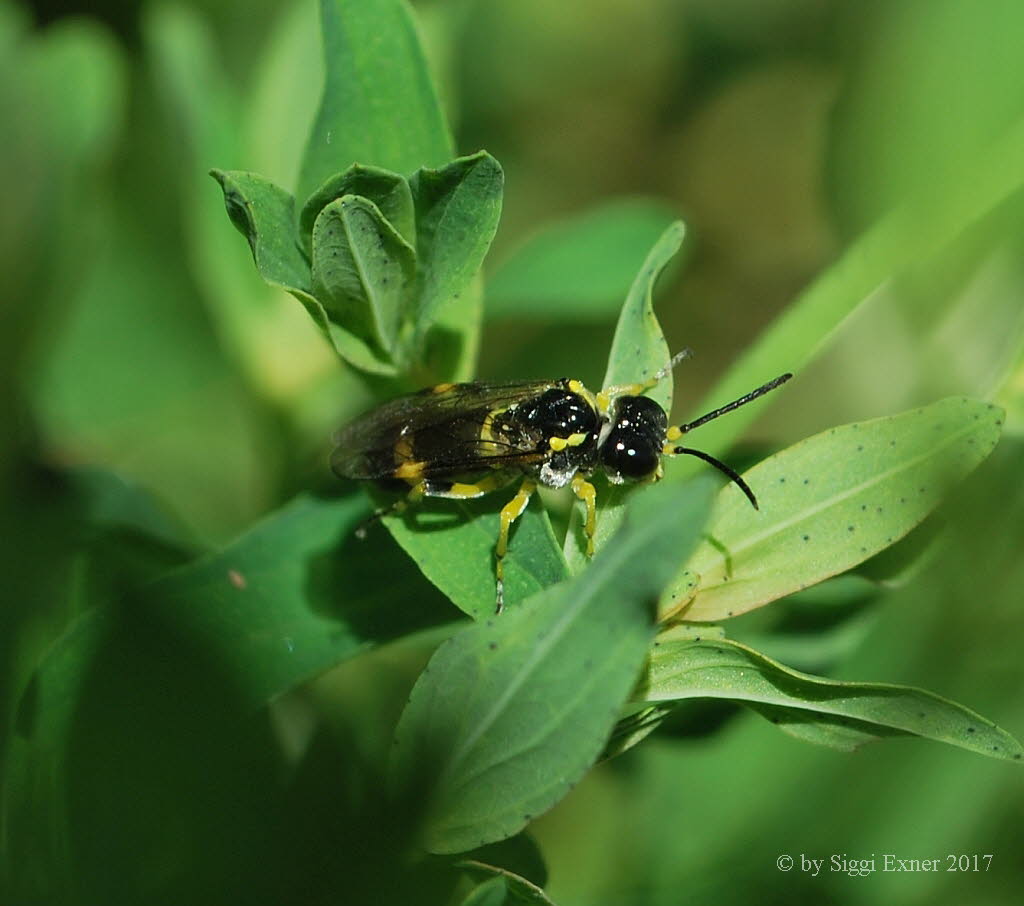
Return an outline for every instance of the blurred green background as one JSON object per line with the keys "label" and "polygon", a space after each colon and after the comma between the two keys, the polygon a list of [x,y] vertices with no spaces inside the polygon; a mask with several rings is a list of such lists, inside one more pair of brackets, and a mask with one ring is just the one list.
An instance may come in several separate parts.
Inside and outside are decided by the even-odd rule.
{"label": "blurred green background", "polygon": [[[229,539],[302,489],[331,486],[325,460],[330,430],[370,402],[373,390],[337,361],[295,301],[261,283],[244,242],[229,225],[210,166],[253,170],[292,187],[321,76],[314,2],[60,3],[0,3],[0,214],[3,602],[0,612],[0,753],[13,729],[16,702],[36,662],[76,614]],[[576,376],[597,385],[624,287],[615,275],[633,272],[667,218],[682,215],[689,231],[684,260],[661,289],[659,310],[671,347],[697,351],[676,373],[677,407],[689,409],[746,345],[857,237],[906,199],[937,199],[958,186],[1024,118],[1024,7],[1016,0],[574,0],[427,0],[414,4],[460,153],[486,147],[507,170],[503,220],[486,269],[491,286],[478,373],[484,377]],[[559,904],[794,903],[1020,903],[1024,871],[1017,855],[1024,780],[1017,767],[919,741],[893,741],[847,756],[797,743],[746,713],[694,708],[663,735],[598,769],[534,829],[550,868],[550,894]],[[993,398],[1009,408],[1006,438],[944,511],[952,539],[910,582],[886,588],[859,610],[855,628],[839,620],[815,635],[785,603],[771,629],[795,625],[788,663],[845,678],[913,683],[960,701],[1023,735],[1024,461],[1024,200],[1019,190],[935,254],[877,289],[779,398],[752,434],[751,447],[782,446],[833,424],[895,412],[954,392]],[[377,734],[388,732],[384,685],[405,690],[416,670],[385,651],[368,659],[347,692],[342,674],[322,678],[310,700],[326,709],[379,710]],[[861,876],[777,870],[777,857],[942,858],[942,872]],[[529,240],[541,230],[574,231],[610,246],[605,259],[531,261]],[[251,810],[205,828],[208,835],[264,832]],[[946,855],[993,853],[988,872],[946,873]],[[77,791],[85,803],[103,800],[98,789]],[[552,284],[570,301],[544,297]]]}

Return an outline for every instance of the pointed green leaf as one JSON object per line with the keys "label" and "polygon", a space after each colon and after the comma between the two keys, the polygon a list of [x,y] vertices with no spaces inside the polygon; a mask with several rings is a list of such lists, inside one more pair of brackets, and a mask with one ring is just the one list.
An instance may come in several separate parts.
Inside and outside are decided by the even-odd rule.
{"label": "pointed green leaf", "polygon": [[697,538],[710,496],[710,482],[657,488],[636,497],[616,539],[581,576],[545,590],[517,607],[465,630],[439,648],[415,686],[396,731],[394,768],[397,781],[423,790],[425,808],[422,839],[431,852],[457,852],[511,836],[564,795],[601,753],[636,677],[654,633],[652,603],[678,563]]}
{"label": "pointed green leaf", "polygon": [[[603,387],[642,382],[668,366],[671,356],[653,307],[653,288],[658,277],[682,244],[686,229],[682,221],[676,221],[667,228],[649,253],[641,269],[635,278],[620,314],[613,340]],[[598,483],[596,545],[599,549],[612,535],[621,521],[623,502],[629,491],[626,485],[612,485],[600,479]],[[586,546],[578,510],[574,512],[564,544],[565,556],[574,572],[586,564]],[[646,394],[669,412],[672,405],[672,376],[667,376]]]}
{"label": "pointed green leaf", "polygon": [[439,166],[454,156],[450,137],[409,8],[405,0],[320,0],[321,19],[326,76],[322,99],[302,162],[297,196],[306,199],[330,177],[357,162],[381,167],[405,175],[422,166]]}
{"label": "pointed green leaf", "polygon": [[642,198],[622,198],[605,202],[576,216],[543,226],[503,260],[487,281],[487,312],[491,316],[552,320],[601,321],[617,312],[648,252],[676,217],[672,209],[662,201]]}
{"label": "pointed green leaf", "polygon": [[294,201],[289,193],[259,175],[242,171],[225,171],[214,169],[209,172],[221,186],[228,215],[234,225],[249,243],[258,271],[265,281],[291,292],[298,292],[308,295],[311,289],[310,268],[295,241],[294,228]]}
{"label": "pointed green leaf", "polygon": [[834,428],[792,446],[757,465],[743,476],[757,496],[761,508],[756,512],[734,484],[723,487],[708,525],[708,537],[694,553],[686,568],[700,577],[696,598],[684,614],[688,620],[715,621],[740,614],[853,567],[903,537],[935,508],[949,487],[973,470],[992,450],[999,438],[1003,412],[991,405],[956,396],[906,413]]}
{"label": "pointed green leaf", "polygon": [[497,229],[501,208],[504,176],[500,164],[486,152],[456,159],[440,169],[420,169],[409,179],[416,209],[417,251],[419,258],[419,309],[417,313],[417,329],[422,334],[433,325],[442,312],[465,293],[480,267]]}
{"label": "pointed green leaf", "polygon": [[309,265],[300,250],[295,236],[294,201],[287,192],[256,174],[239,171],[212,170],[211,174],[221,185],[229,218],[249,243],[259,273],[266,282],[286,290],[301,302],[315,323],[342,357],[361,370],[379,374],[394,374],[397,370],[382,354],[365,341],[330,321],[323,306],[312,293],[312,277]]}
{"label": "pointed green leaf", "polygon": [[[476,619],[492,617],[495,607],[495,546],[498,536],[498,512],[509,495],[497,493],[476,500],[460,501],[429,498],[404,516],[389,516],[383,520],[394,538],[418,565],[423,572],[457,607]],[[541,500],[536,494],[527,509],[514,524],[505,561],[505,604],[512,610],[523,599],[566,578],[568,571]]]}
{"label": "pointed green leaf", "polygon": [[411,247],[416,247],[415,219],[412,197],[407,180],[401,175],[380,168],[354,164],[344,172],[334,175],[321,185],[305,203],[299,217],[299,233],[302,247],[312,256],[312,234],[317,217],[328,204],[347,195],[359,196],[368,199],[376,205],[382,215]]}
{"label": "pointed green leaf", "polygon": [[722,639],[715,641],[671,641],[654,647],[645,684],[638,692],[639,700],[661,702],[698,698],[724,699],[746,704],[806,740],[846,749],[886,736],[914,735],[947,743],[993,757],[1021,761],[1024,751],[1017,740],[988,720],[958,704],[922,690],[888,684],[843,682],[796,672],[737,642]]}
{"label": "pointed green leaf", "polygon": [[345,196],[326,205],[317,217],[312,234],[313,260],[312,270],[313,290],[331,321],[391,357],[395,356],[409,296],[415,275],[415,253],[372,201],[358,196]]}

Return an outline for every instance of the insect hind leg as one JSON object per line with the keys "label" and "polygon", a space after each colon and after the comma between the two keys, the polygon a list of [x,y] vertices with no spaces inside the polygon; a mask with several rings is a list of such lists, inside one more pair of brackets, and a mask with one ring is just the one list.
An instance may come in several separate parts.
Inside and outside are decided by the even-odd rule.
{"label": "insect hind leg", "polygon": [[354,533],[357,538],[361,540],[365,539],[369,527],[390,515],[400,515],[410,507],[416,505],[429,493],[427,481],[422,480],[414,483],[405,496],[398,499],[388,506],[377,509],[356,528]]}
{"label": "insect hind leg", "polygon": [[537,486],[536,482],[529,478],[525,478],[516,494],[501,510],[499,519],[500,523],[499,535],[495,550],[496,596],[496,613],[501,613],[504,606],[504,558],[506,554],[511,526],[515,520],[521,516]]}

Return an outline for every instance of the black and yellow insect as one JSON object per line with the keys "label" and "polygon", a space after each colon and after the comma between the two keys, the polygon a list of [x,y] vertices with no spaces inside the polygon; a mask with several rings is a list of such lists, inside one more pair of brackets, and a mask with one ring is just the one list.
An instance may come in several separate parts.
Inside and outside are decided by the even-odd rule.
{"label": "black and yellow insect", "polygon": [[685,424],[669,427],[666,412],[657,402],[642,395],[664,377],[685,351],[648,381],[606,388],[595,395],[576,379],[506,383],[445,383],[388,402],[351,421],[338,432],[330,464],[338,476],[410,488],[402,499],[376,516],[399,511],[427,496],[461,499],[476,498],[521,479],[517,494],[501,509],[499,534],[495,550],[497,611],[503,608],[503,564],[512,523],[521,515],[538,484],[553,488],[570,487],[586,508],[585,533],[589,555],[593,555],[596,492],[588,477],[601,470],[612,483],[656,481],[662,477],[661,457],[685,454],[701,458],[727,475],[757,508],[756,497],[736,471],[706,453],[676,444],[684,434],[771,391],[792,377],[787,373],[730,403]]}

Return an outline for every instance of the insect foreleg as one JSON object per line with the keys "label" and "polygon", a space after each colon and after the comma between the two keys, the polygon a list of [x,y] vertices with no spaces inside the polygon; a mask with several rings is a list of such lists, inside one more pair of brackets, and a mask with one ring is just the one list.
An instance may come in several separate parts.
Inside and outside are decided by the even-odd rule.
{"label": "insect foreleg", "polygon": [[572,489],[577,498],[585,503],[586,513],[586,519],[584,525],[584,532],[587,542],[587,556],[591,558],[594,554],[594,538],[596,523],[596,491],[594,485],[581,473],[577,472],[572,481]]}

